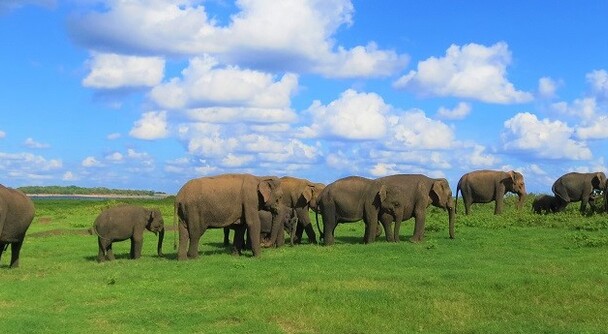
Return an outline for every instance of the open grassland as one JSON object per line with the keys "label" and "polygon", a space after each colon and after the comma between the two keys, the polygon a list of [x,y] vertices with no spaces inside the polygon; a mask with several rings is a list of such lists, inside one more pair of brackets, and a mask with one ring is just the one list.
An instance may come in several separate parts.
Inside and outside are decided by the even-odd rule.
{"label": "open grassland", "polygon": [[[202,237],[200,259],[178,263],[173,248],[173,229],[165,235],[165,258],[155,257],[156,236],[146,231],[142,259],[128,261],[129,241],[115,244],[116,261],[98,264],[95,260],[97,252],[96,238],[85,233],[102,208],[125,202],[160,208],[169,227],[173,221],[171,200],[122,200],[100,201],[70,200],[36,200],[37,215],[29,231],[22,252],[20,269],[7,269],[9,253],[5,255],[0,268],[0,327],[5,333],[46,332],[90,333],[113,332],[136,333],[161,332],[240,333],[380,333],[384,332],[463,333],[604,333],[608,325],[608,215],[598,213],[581,217],[577,204],[571,204],[565,213],[543,216],[531,214],[529,198],[522,212],[515,211],[513,199],[508,198],[504,215],[493,216],[493,204],[473,205],[471,216],[464,216],[462,204],[459,200],[455,240],[448,239],[447,214],[438,209],[428,208],[426,241],[416,244],[405,242],[390,244],[382,240],[370,245],[362,245],[363,223],[341,224],[336,230],[336,245],[328,247],[307,244],[264,250],[261,259],[252,259],[250,251],[241,257],[233,257],[223,245],[221,230],[210,230]],[[402,240],[412,234],[413,221],[402,226]]]}

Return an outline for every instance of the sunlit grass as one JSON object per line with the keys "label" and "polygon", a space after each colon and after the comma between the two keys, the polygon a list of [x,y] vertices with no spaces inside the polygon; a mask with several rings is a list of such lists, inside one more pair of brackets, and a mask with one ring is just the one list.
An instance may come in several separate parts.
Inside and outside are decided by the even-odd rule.
{"label": "sunlit grass", "polygon": [[[608,232],[605,213],[581,217],[577,205],[571,205],[566,212],[547,216],[533,215],[528,205],[520,212],[508,199],[503,216],[493,216],[493,204],[473,206],[471,216],[464,216],[460,206],[455,240],[448,239],[447,212],[429,207],[425,242],[416,244],[405,242],[390,245],[381,239],[370,245],[362,245],[363,223],[340,224],[336,231],[336,245],[329,247],[310,245],[265,249],[260,259],[254,259],[248,251],[241,257],[232,257],[222,244],[222,230],[210,230],[202,238],[199,260],[176,262],[172,244],[174,231],[167,231],[165,246],[166,258],[158,258],[155,251],[156,237],[146,231],[141,260],[128,260],[129,242],[115,243],[116,261],[98,264],[95,260],[97,249],[95,237],[85,233],[101,209],[121,201],[36,201],[37,217],[29,232],[22,252],[21,267],[14,270],[7,269],[7,253],[0,266],[0,327],[11,332],[130,332],[281,333],[366,333],[377,332],[472,333],[539,332],[562,333],[582,332],[601,333],[606,329],[605,306],[608,302],[608,267],[606,263]],[[146,206],[161,207],[167,225],[172,224],[172,203],[167,201],[134,201]],[[412,234],[413,221],[402,227],[402,240]]]}

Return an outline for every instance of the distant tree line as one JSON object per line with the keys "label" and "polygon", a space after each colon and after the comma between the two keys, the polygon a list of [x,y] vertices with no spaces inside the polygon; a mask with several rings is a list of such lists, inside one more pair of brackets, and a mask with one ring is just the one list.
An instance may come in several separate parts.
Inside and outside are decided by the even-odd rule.
{"label": "distant tree line", "polygon": [[73,186],[28,186],[17,188],[27,194],[51,194],[74,195],[116,195],[139,196],[153,196],[157,194],[165,194],[162,192],[158,192],[146,190],[135,190],[113,189],[102,187],[85,188],[71,185]]}

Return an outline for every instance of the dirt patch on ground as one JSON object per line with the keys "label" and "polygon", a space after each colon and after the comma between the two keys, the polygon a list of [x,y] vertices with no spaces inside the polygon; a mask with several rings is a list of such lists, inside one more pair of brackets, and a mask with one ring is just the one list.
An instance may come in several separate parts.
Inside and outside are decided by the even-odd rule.
{"label": "dirt patch on ground", "polygon": [[43,216],[43,217],[38,218],[38,223],[45,225],[50,224],[52,220],[52,218],[47,216]]}
{"label": "dirt patch on ground", "polygon": [[27,236],[30,237],[35,237],[33,238],[40,237],[58,236],[63,235],[91,235],[91,234],[88,229],[54,229],[52,230],[44,231],[32,233]]}

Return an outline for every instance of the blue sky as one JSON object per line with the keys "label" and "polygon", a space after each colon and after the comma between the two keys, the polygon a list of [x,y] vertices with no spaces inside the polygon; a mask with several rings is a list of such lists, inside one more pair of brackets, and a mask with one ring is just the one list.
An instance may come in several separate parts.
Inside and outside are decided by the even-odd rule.
{"label": "blue sky", "polygon": [[291,175],[326,183],[348,175],[376,177],[397,173],[419,173],[448,179],[453,188],[462,174],[477,169],[518,170],[524,174],[529,192],[549,192],[554,179],[569,171],[606,171],[608,140],[608,10],[607,1],[483,1],[209,0],[205,1],[131,0],[7,0],[0,2],[0,74],[0,183],[13,187],[28,185],[72,185],[155,190],[175,193],[189,178],[232,172],[245,172],[261,175]]}

